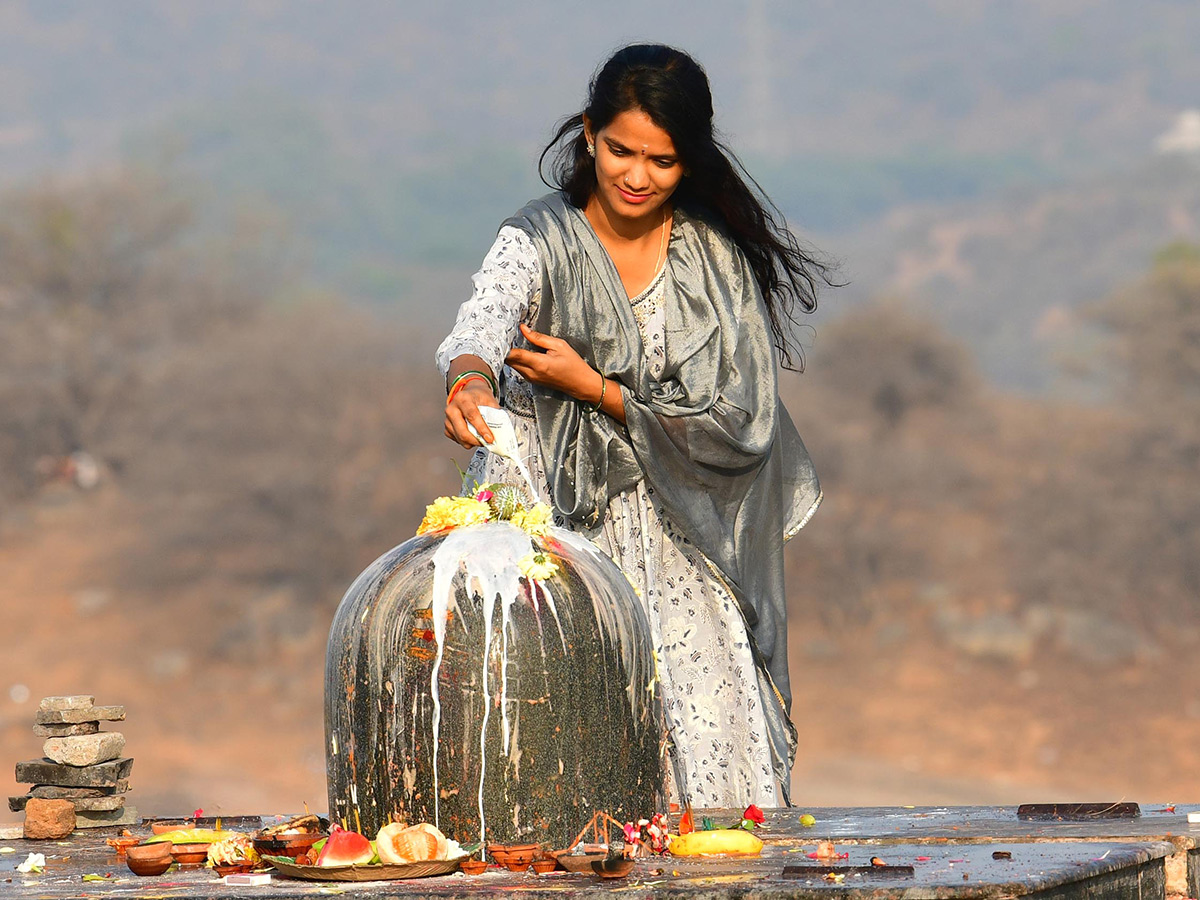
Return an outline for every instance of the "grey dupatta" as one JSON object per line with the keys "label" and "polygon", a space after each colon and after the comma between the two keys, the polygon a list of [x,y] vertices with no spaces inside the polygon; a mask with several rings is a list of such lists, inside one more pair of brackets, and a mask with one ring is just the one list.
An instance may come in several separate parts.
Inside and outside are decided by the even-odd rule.
{"label": "grey dupatta", "polygon": [[[762,294],[746,258],[728,236],[702,220],[676,208],[667,254],[665,364],[660,379],[651,378],[636,320],[616,268],[584,215],[558,193],[531,202],[503,224],[520,228],[532,238],[544,268],[537,330],[565,339],[590,365],[621,384],[626,426],[557,391],[533,385],[539,440],[555,508],[572,520],[592,527],[599,523],[610,499],[644,478],[666,512],[716,568],[740,604],[763,667],[777,687],[784,709],[790,708],[783,559],[783,541],[806,522],[820,500],[820,487],[810,458],[778,395],[774,349]],[[771,723],[773,750],[795,742],[787,716]]]}

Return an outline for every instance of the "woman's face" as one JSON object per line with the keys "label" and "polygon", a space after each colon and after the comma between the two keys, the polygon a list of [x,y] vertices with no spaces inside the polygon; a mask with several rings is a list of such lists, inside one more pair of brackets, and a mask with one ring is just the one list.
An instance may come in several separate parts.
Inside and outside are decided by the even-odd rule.
{"label": "woman's face", "polygon": [[593,134],[590,122],[585,120],[585,136],[595,147],[595,167],[598,185],[593,200],[600,204],[610,219],[631,221],[648,219],[657,224],[662,206],[670,197],[683,177],[683,167],[670,136],[638,108],[618,114],[606,127]]}

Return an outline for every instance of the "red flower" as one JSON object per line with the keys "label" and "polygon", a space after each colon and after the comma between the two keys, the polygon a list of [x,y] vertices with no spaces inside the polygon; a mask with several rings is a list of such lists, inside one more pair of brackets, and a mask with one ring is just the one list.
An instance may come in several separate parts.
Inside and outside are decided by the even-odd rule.
{"label": "red flower", "polygon": [[743,819],[749,820],[753,822],[757,825],[762,825],[765,821],[765,817],[763,812],[757,805],[751,804],[745,810],[743,814]]}

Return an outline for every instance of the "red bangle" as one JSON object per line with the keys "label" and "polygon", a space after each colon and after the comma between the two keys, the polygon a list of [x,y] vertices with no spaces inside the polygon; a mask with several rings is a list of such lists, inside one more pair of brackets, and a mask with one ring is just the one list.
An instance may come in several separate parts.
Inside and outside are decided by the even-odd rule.
{"label": "red bangle", "polygon": [[450,404],[458,392],[462,390],[464,386],[475,380],[487,381],[481,374],[471,374],[466,377],[459,380],[452,389],[447,398],[447,405]]}

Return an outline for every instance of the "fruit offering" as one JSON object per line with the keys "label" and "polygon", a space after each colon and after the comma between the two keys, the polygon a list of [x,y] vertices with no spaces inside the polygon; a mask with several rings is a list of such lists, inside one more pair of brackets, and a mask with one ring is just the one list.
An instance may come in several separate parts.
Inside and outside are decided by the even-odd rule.
{"label": "fruit offering", "polygon": [[352,831],[347,831],[334,823],[315,864],[322,867],[360,865],[369,864],[376,854],[370,842],[362,835]]}
{"label": "fruit offering", "polygon": [[392,823],[382,827],[376,837],[376,848],[380,861],[384,863],[399,864],[436,860],[448,859],[449,843],[445,836],[434,826],[428,823],[408,826],[398,823]]}
{"label": "fruit offering", "polygon": [[764,844],[759,838],[749,832],[738,828],[701,831],[695,831],[672,838],[668,848],[670,853],[677,856],[715,855],[719,854],[738,855],[758,855]]}

